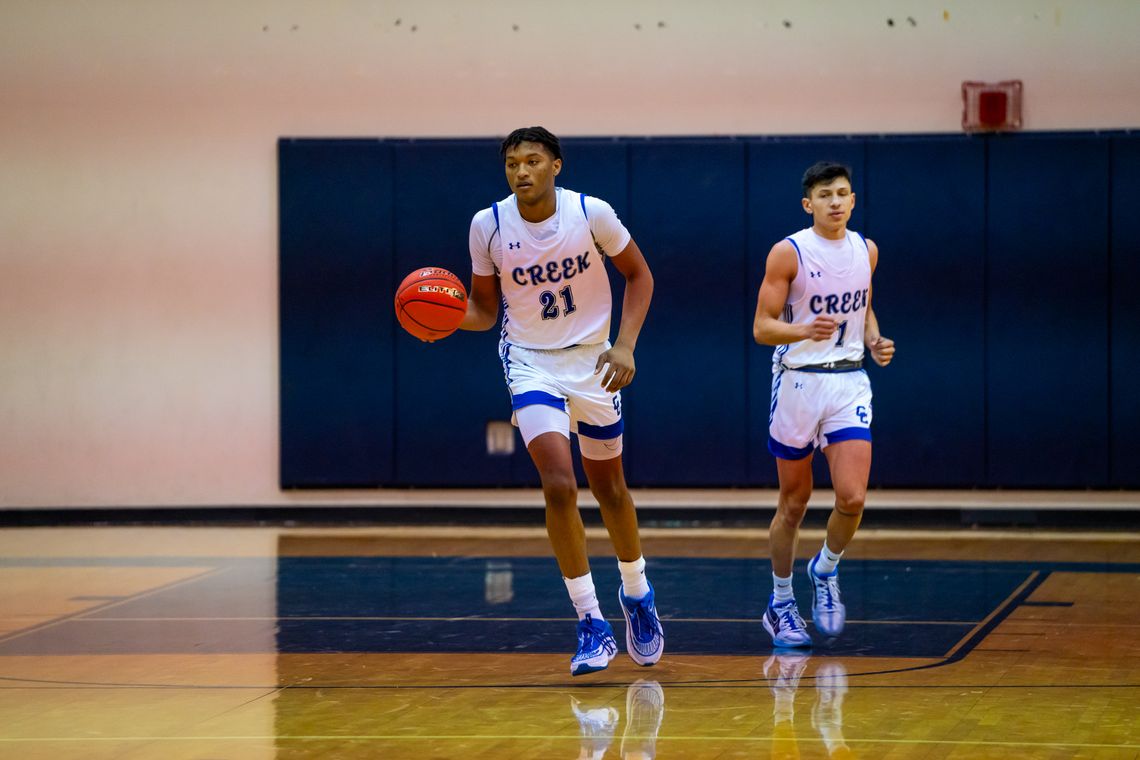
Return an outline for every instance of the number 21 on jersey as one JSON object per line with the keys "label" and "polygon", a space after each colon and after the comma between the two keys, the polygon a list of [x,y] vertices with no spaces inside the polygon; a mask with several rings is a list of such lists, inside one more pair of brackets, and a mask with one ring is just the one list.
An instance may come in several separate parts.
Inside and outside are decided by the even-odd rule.
{"label": "number 21 on jersey", "polygon": [[561,315],[569,315],[576,310],[571,286],[567,285],[557,292],[561,297],[563,305],[560,311],[557,297],[553,291],[543,291],[539,298],[542,309],[541,316],[543,320],[556,319]]}

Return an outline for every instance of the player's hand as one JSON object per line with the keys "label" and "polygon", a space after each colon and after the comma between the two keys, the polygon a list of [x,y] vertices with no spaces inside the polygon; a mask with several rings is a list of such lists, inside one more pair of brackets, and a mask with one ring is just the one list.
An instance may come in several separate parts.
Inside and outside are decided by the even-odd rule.
{"label": "player's hand", "polygon": [[886,367],[892,361],[895,351],[895,344],[893,340],[881,336],[868,344],[873,360],[880,366]]}
{"label": "player's hand", "polygon": [[595,376],[605,370],[601,383],[605,391],[613,393],[630,384],[636,372],[632,350],[623,346],[615,346],[600,354],[596,363]]}
{"label": "player's hand", "polygon": [[816,317],[813,322],[807,325],[808,333],[805,337],[809,340],[816,341],[821,341],[830,339],[834,334],[837,328],[837,321],[833,318],[821,315]]}

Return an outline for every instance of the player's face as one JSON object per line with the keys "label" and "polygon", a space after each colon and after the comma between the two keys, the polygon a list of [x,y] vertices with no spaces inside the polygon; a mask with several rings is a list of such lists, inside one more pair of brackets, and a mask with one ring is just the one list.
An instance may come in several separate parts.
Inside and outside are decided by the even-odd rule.
{"label": "player's face", "polygon": [[855,195],[848,180],[843,177],[839,177],[826,184],[821,183],[812,187],[810,197],[802,199],[804,211],[813,216],[814,225],[817,229],[835,232],[845,229],[855,204]]}
{"label": "player's face", "polygon": [[522,204],[532,205],[540,202],[553,193],[555,182],[554,178],[559,173],[562,163],[560,159],[556,159],[543,144],[531,142],[523,142],[506,152],[505,160],[506,178],[511,189]]}

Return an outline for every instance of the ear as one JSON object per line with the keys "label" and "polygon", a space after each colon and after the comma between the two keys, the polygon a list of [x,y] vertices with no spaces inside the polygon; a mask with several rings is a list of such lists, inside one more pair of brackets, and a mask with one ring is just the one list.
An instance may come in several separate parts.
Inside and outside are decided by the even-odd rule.
{"label": "ear", "polygon": [[813,211],[810,198],[801,198],[803,209],[807,214],[812,215]]}
{"label": "ear", "polygon": [[553,172],[555,176],[559,174],[562,166],[562,159],[555,159],[553,162]]}

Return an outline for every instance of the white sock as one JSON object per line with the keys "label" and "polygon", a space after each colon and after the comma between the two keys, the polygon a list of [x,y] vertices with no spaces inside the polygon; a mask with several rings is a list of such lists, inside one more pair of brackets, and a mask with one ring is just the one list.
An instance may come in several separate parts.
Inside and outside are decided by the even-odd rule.
{"label": "white sock", "polygon": [[778,602],[790,600],[794,598],[792,587],[792,574],[786,577],[782,577],[773,572],[773,584],[775,601]]}
{"label": "white sock", "polygon": [[596,620],[604,620],[600,608],[592,578],[592,573],[587,573],[586,575],[571,579],[563,578],[572,602],[580,620],[589,615]]}
{"label": "white sock", "polygon": [[825,543],[817,556],[815,563],[815,570],[818,575],[828,575],[835,571],[843,552],[835,553],[830,550],[825,541]]}
{"label": "white sock", "polygon": [[649,585],[645,575],[645,567],[646,563],[643,556],[631,562],[618,561],[619,570],[622,578],[625,596],[631,599],[640,599],[649,593]]}

